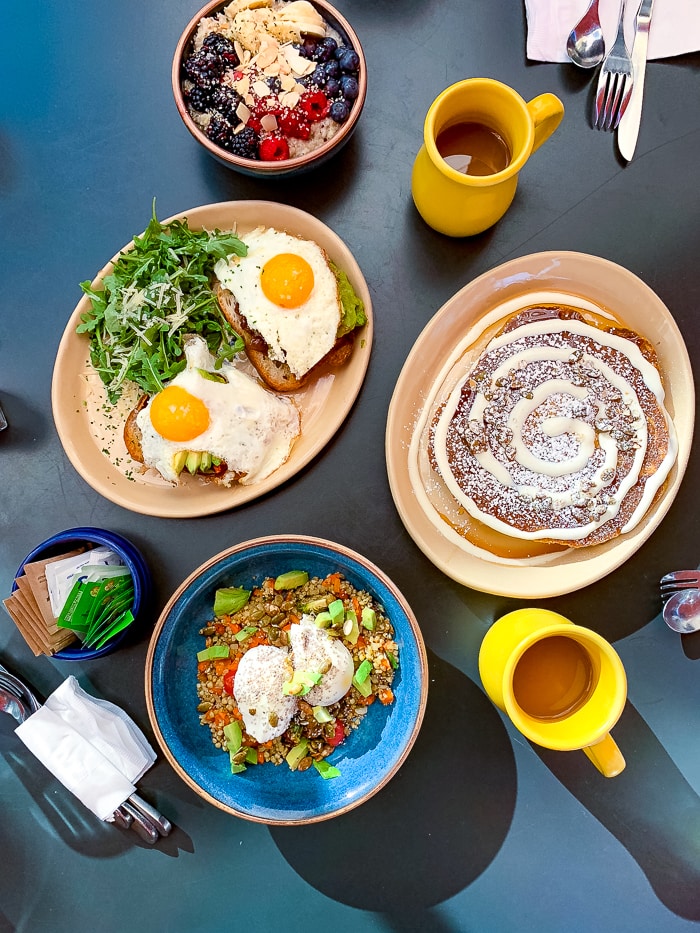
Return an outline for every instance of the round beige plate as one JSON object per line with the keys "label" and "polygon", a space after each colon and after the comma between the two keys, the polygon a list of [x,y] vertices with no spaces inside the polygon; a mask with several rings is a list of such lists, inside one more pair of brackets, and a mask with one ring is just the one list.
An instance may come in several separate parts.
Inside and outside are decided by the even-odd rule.
{"label": "round beige plate", "polygon": [[[572,252],[547,252],[522,257],[490,270],[463,288],[442,307],[423,330],[407,358],[394,391],[389,410],[386,435],[387,468],[393,498],[406,529],[423,552],[441,570],[456,581],[480,591],[519,598],[547,598],[571,592],[602,578],[631,557],[661,522],[676,495],[688,461],[693,433],[695,404],[693,378],[688,353],[674,318],[658,296],[633,273],[605,259]],[[561,551],[544,565],[516,560],[497,562],[486,551],[468,550],[457,534],[444,522],[412,480],[412,441],[424,407],[446,364],[471,326],[503,301],[522,296],[525,304],[529,295],[542,291],[559,292],[601,305],[627,326],[647,337],[656,349],[665,381],[667,408],[674,421],[678,437],[678,456],[662,495],[634,531],[599,546]]]}
{"label": "round beige plate", "polygon": [[[346,274],[365,305],[368,322],[357,334],[351,358],[344,367],[320,377],[298,392],[289,393],[301,410],[302,430],[288,461],[265,480],[251,485],[218,486],[196,477],[188,477],[176,488],[154,476],[152,470],[145,473],[128,456],[122,437],[123,423],[136,398],[126,399],[119,409],[106,408],[103,384],[89,362],[89,342],[87,336],[75,334],[82,314],[90,308],[88,297],[83,297],[70,318],[59,347],[52,380],[52,405],[55,424],[66,454],[80,475],[98,492],[115,503],[139,513],[171,518],[195,517],[224,511],[259,497],[291,478],[320,452],[343,423],[361,388],[370,358],[373,329],[371,300],[367,284],[355,259],[345,243],[326,225],[307,213],[287,205],[264,201],[222,202],[198,207],[169,218],[163,224],[186,217],[191,229],[237,230],[240,235],[260,225],[274,227],[317,242]],[[92,285],[97,286],[109,271],[116,256],[100,272]]]}

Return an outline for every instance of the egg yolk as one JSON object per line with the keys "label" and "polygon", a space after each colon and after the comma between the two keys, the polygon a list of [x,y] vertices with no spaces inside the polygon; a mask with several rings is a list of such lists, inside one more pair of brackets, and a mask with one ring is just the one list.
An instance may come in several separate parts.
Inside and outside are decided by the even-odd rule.
{"label": "egg yolk", "polygon": [[283,253],[273,257],[265,263],[261,273],[261,285],[263,293],[274,304],[282,308],[291,309],[296,308],[305,303],[308,299],[314,286],[314,273],[309,263],[301,256],[290,253]]}
{"label": "egg yolk", "polygon": [[150,418],[154,429],[162,437],[171,441],[188,441],[200,435],[208,428],[210,421],[209,411],[203,401],[179,386],[172,385],[165,388],[153,398],[150,409]]}

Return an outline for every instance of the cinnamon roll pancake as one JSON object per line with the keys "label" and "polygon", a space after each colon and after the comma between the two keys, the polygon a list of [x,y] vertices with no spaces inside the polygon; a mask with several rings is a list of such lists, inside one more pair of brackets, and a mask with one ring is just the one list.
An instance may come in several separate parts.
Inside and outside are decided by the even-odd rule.
{"label": "cinnamon roll pancake", "polygon": [[672,420],[664,405],[664,388],[654,348],[644,337],[619,325],[615,320],[566,305],[545,303],[523,307],[505,320],[436,411],[429,426],[428,460],[459,510],[491,531],[539,546],[583,547],[603,543],[638,526],[661,490],[676,458],[677,444]]}

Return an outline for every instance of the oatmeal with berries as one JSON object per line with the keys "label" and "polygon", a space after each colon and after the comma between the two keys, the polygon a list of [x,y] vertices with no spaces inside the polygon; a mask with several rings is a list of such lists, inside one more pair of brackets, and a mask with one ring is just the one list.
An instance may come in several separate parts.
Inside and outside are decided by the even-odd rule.
{"label": "oatmeal with berries", "polygon": [[308,0],[234,0],[216,14],[202,19],[194,36],[191,49],[183,61],[182,88],[190,116],[211,141],[234,155],[252,160],[281,161],[302,155],[321,147],[346,122],[359,95],[359,57],[328,24]]}
{"label": "oatmeal with berries", "polygon": [[210,730],[214,746],[228,753],[233,774],[252,764],[286,764],[297,772],[313,767],[326,779],[339,776],[339,770],[326,759],[363,721],[373,703],[386,706],[394,702],[392,684],[399,665],[399,650],[390,620],[368,592],[356,589],[338,572],[324,578],[312,577],[305,571],[292,570],[247,589],[235,586],[216,591],[212,619],[200,632],[205,641],[197,657],[197,691],[200,722]]}

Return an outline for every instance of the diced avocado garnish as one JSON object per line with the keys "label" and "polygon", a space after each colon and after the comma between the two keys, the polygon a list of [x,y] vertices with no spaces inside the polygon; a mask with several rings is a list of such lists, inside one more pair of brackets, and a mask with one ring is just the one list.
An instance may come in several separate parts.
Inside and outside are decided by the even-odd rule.
{"label": "diced avocado garnish", "polygon": [[317,627],[323,628],[328,627],[332,622],[332,617],[328,611],[323,611],[317,614],[315,618],[315,623]]}
{"label": "diced avocado garnish", "polygon": [[356,328],[365,324],[367,320],[363,302],[355,292],[345,272],[338,268],[334,263],[329,263],[337,281],[342,310],[341,320],[336,337],[340,337]]}
{"label": "diced avocado garnish", "polygon": [[186,460],[186,468],[191,474],[195,474],[199,468],[201,460],[201,452],[189,451]]}
{"label": "diced avocado garnish", "polygon": [[354,679],[356,683],[363,683],[371,673],[372,669],[372,663],[365,658],[358,667],[356,673],[355,671]]}
{"label": "diced avocado garnish", "polygon": [[231,615],[243,608],[249,602],[251,591],[238,587],[224,587],[216,590],[214,601],[214,614],[218,617],[224,615]]}
{"label": "diced avocado garnish", "polygon": [[246,754],[246,762],[250,764],[258,764],[258,757],[256,749],[248,747]]}
{"label": "diced avocado garnish", "polygon": [[220,383],[226,383],[227,381],[223,375],[216,373],[211,372],[207,370],[201,368],[197,368],[197,372],[204,378],[208,380]]}
{"label": "diced avocado garnish", "polygon": [[335,626],[341,624],[344,618],[345,612],[343,601],[339,599],[336,599],[328,605],[327,610],[331,617],[331,624]]}
{"label": "diced avocado garnish", "polygon": [[282,590],[291,589],[307,584],[309,577],[308,571],[289,571],[282,574],[277,577],[274,582],[274,590]]}
{"label": "diced avocado garnish", "polygon": [[323,760],[318,761],[314,759],[314,766],[324,780],[340,777],[341,771],[336,767]]}
{"label": "diced avocado garnish", "polygon": [[188,455],[188,451],[184,450],[176,453],[173,459],[173,468],[175,472],[179,475],[185,467]]}
{"label": "diced avocado garnish", "polygon": [[285,759],[291,770],[296,770],[296,769],[301,761],[306,755],[308,744],[308,740],[304,738],[288,752]]}
{"label": "diced avocado garnish", "polygon": [[213,645],[198,652],[197,657],[198,662],[202,662],[211,660],[229,658],[229,645],[216,645]]}
{"label": "diced avocado garnish", "polygon": [[234,774],[244,772],[246,768],[245,764],[236,762],[233,761],[233,753],[230,753],[231,765],[230,763],[231,773]]}
{"label": "diced avocado garnish", "polygon": [[343,635],[353,646],[357,642],[359,635],[359,628],[357,616],[354,610],[347,610],[343,627]]}
{"label": "diced avocado garnish", "polygon": [[376,613],[374,609],[370,607],[363,607],[361,617],[363,627],[369,630],[374,630],[376,622]]}
{"label": "diced avocado garnish", "polygon": [[359,666],[352,679],[352,683],[362,696],[367,697],[371,694],[372,687],[370,675],[372,668],[372,663],[365,659]]}
{"label": "diced avocado garnish", "polygon": [[305,670],[295,670],[291,679],[283,684],[283,694],[291,696],[305,696],[313,687],[319,683],[322,677],[321,673]]}
{"label": "diced avocado garnish", "polygon": [[246,626],[234,635],[237,641],[242,642],[259,630],[254,626]]}
{"label": "diced avocado garnish", "polygon": [[242,730],[240,724],[235,720],[225,725],[223,730],[227,743],[227,749],[231,752],[235,753],[240,750],[242,743]]}
{"label": "diced avocado garnish", "polygon": [[323,724],[334,721],[334,717],[329,713],[326,707],[320,705],[312,707],[312,711],[314,718],[318,723]]}

